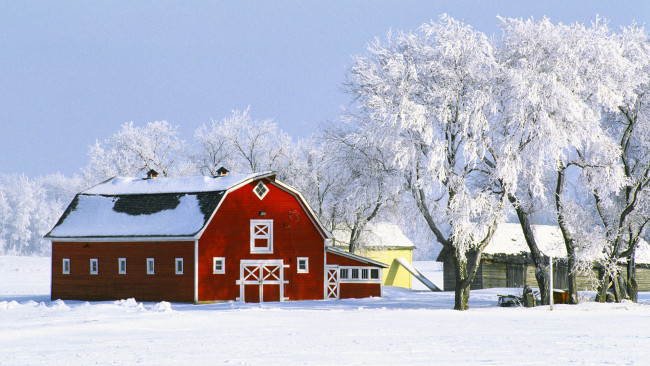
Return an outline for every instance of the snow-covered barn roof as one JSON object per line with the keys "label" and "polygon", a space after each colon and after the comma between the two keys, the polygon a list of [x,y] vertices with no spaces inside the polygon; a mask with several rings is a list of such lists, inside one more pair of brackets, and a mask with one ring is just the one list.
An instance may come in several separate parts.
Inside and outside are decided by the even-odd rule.
{"label": "snow-covered barn roof", "polygon": [[274,172],[265,172],[245,175],[238,174],[216,177],[160,178],[150,179],[115,177],[78,194],[66,210],[56,225],[45,237],[50,239],[155,237],[175,239],[182,238],[192,238],[201,232],[218,206],[227,191],[258,179],[273,176]]}
{"label": "snow-covered barn roof", "polygon": [[[378,222],[376,223],[368,223],[360,236],[360,240],[364,248],[370,250],[393,249],[415,249],[414,245],[403,233],[399,226],[395,224],[386,222]],[[350,230],[335,230],[334,235],[337,246],[347,246],[350,235]]]}

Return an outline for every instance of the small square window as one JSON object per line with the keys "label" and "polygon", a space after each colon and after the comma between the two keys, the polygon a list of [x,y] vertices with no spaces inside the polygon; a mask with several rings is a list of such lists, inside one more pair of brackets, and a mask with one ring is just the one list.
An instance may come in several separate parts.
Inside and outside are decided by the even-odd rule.
{"label": "small square window", "polygon": [[359,279],[359,269],[355,268],[354,267],[351,271],[351,279]]}
{"label": "small square window", "polygon": [[147,264],[147,274],[155,274],[154,259],[155,258],[147,258],[146,262]]}
{"label": "small square window", "polygon": [[176,258],[175,261],[175,274],[183,274],[183,258]]}
{"label": "small square window", "polygon": [[119,258],[118,261],[118,274],[126,274],[126,258]]}
{"label": "small square window", "polygon": [[361,272],[361,278],[364,279],[368,279],[369,277],[369,270],[367,269],[362,269]]}
{"label": "small square window", "polygon": [[348,279],[349,274],[349,270],[346,268],[341,268],[340,271],[340,279]]}
{"label": "small square window", "polygon": [[309,271],[308,261],[308,257],[298,257],[297,260],[297,273],[308,273]]}
{"label": "small square window", "polygon": [[254,193],[257,195],[260,200],[264,198],[265,196],[269,191],[265,184],[261,181],[259,181],[257,185],[256,185],[254,189]]}
{"label": "small square window", "polygon": [[223,257],[213,257],[213,274],[225,274],[225,258]]}
{"label": "small square window", "polygon": [[90,274],[98,274],[98,259],[94,258],[92,259],[90,259]]}
{"label": "small square window", "polygon": [[62,259],[62,274],[70,274],[70,259],[66,258]]}
{"label": "small square window", "polygon": [[379,279],[379,269],[371,269],[370,271],[370,275],[371,279]]}

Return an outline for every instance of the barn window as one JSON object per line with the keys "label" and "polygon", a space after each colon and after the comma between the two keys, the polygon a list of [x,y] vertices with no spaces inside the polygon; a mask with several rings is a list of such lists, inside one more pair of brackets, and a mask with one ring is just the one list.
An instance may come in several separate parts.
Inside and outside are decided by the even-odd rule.
{"label": "barn window", "polygon": [[349,270],[346,268],[341,268],[339,278],[342,279],[348,279],[349,274]]}
{"label": "barn window", "polygon": [[94,258],[90,259],[90,274],[98,274],[98,259]]}
{"label": "barn window", "polygon": [[251,220],[250,225],[250,247],[251,253],[273,253],[273,220]]}
{"label": "barn window", "polygon": [[357,268],[353,268],[351,271],[351,279],[359,279],[359,269]]}
{"label": "barn window", "polygon": [[371,269],[370,272],[370,278],[373,279],[379,279],[379,269]]}
{"label": "barn window", "polygon": [[261,181],[259,181],[257,185],[256,185],[254,189],[254,193],[257,195],[260,200],[264,198],[264,197],[269,191],[265,184]]}
{"label": "barn window", "polygon": [[118,261],[118,274],[126,274],[126,258],[119,258]]}
{"label": "barn window", "polygon": [[225,274],[225,258],[223,257],[213,257],[213,274]]}
{"label": "barn window", "polygon": [[69,258],[66,258],[62,259],[62,274],[70,274],[70,260]]}
{"label": "barn window", "polygon": [[175,258],[175,274],[183,274],[183,258]]}
{"label": "barn window", "polygon": [[307,273],[309,272],[308,263],[308,258],[306,257],[298,257],[297,260],[298,264],[297,269],[297,273]]}
{"label": "barn window", "polygon": [[368,279],[369,277],[369,270],[366,268],[365,268],[361,270],[361,278],[364,279]]}
{"label": "barn window", "polygon": [[154,268],[155,270],[154,263],[154,258],[147,258],[146,262],[147,264],[147,274],[153,274],[155,273]]}

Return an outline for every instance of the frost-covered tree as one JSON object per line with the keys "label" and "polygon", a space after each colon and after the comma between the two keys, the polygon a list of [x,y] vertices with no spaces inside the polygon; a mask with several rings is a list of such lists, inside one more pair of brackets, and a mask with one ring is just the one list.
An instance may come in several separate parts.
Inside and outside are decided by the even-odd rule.
{"label": "frost-covered tree", "polygon": [[[546,17],[540,21],[513,19],[501,19],[504,36],[499,48],[499,59],[503,67],[498,92],[501,123],[495,126],[502,129],[509,142],[502,145],[518,151],[514,156],[520,166],[517,191],[508,197],[515,209],[536,267],[536,276],[544,303],[549,299],[547,260],[537,247],[529,216],[534,202],[554,201],[560,228],[564,236],[569,265],[569,285],[572,303],[578,302],[575,276],[582,267],[577,261],[577,246],[593,246],[598,244],[586,240],[589,228],[578,233],[568,223],[575,213],[564,209],[561,202],[569,198],[564,193],[564,175],[568,167],[599,167],[604,174],[615,174],[616,169],[611,164],[618,151],[599,124],[601,108],[615,106],[619,96],[608,76],[613,69],[612,60],[616,58],[616,47],[606,26],[597,21],[592,26],[553,24]],[[602,188],[613,190],[622,185],[620,174],[616,179],[607,180]],[[593,161],[585,161],[578,150],[587,147],[596,154]],[[554,176],[557,184],[546,183]]]}
{"label": "frost-covered tree", "polygon": [[[386,163],[393,157],[387,155],[386,151],[375,146],[368,140],[372,136],[361,136],[354,130],[339,125],[327,127],[321,151],[326,153],[322,154],[322,160],[327,167],[328,182],[331,182],[329,199],[335,202],[329,206],[336,209],[332,212],[333,228],[349,234],[345,240],[350,252],[357,252],[363,249],[363,244],[360,240],[362,234],[368,223],[377,217],[386,206],[394,204],[400,193],[402,176],[391,165]],[[355,115],[347,118],[356,119]]]}
{"label": "frost-covered tree", "polygon": [[195,139],[198,144],[198,148],[194,155],[194,161],[204,175],[215,175],[217,170],[223,166],[232,171],[244,173],[271,170],[276,171],[278,178],[282,180],[287,180],[294,176],[299,164],[299,152],[289,135],[280,129],[276,123],[269,119],[260,121],[251,119],[250,114],[250,107],[243,111],[234,110],[230,116],[218,121],[212,121],[211,126],[203,125],[195,131]]}
{"label": "frost-covered tree", "polygon": [[43,239],[44,235],[53,227],[67,205],[82,186],[82,180],[78,177],[66,178],[60,174],[53,174],[47,176],[30,179],[23,175],[8,175],[0,177],[0,253],[19,255],[42,255],[50,252],[49,241]]}
{"label": "frost-covered tree", "polygon": [[[463,310],[468,308],[469,289],[478,268],[481,256],[502,217],[506,198],[504,189],[496,189],[495,182],[500,179],[507,181],[508,177],[498,173],[511,171],[509,156],[493,156],[490,152],[500,136],[493,136],[490,124],[494,110],[494,79],[498,68],[491,44],[484,35],[443,14],[439,21],[424,25],[415,32],[390,35],[385,42],[375,41],[369,48],[366,55],[356,59],[349,73],[347,84],[348,91],[353,95],[361,117],[356,120],[356,141],[366,149],[377,148],[390,159],[384,163],[400,174],[405,187],[412,193],[415,204],[438,241],[453,259],[456,280],[455,297],[455,309]],[[485,161],[490,161],[497,169],[490,168]]]}
{"label": "frost-covered tree", "polygon": [[152,168],[163,176],[180,176],[193,174],[196,170],[185,157],[185,143],[179,136],[178,128],[165,121],[157,121],[148,123],[144,127],[134,126],[133,122],[124,123],[118,131],[102,142],[97,141],[89,150],[89,162],[84,171],[84,176],[89,182],[94,183],[115,176],[136,176],[145,174]]}
{"label": "frost-covered tree", "polygon": [[[622,56],[615,59],[617,68],[609,67],[615,71],[608,75],[615,84],[622,96],[622,101],[613,107],[604,110],[603,127],[618,144],[621,153],[617,156],[617,162],[622,168],[627,183],[624,187],[613,194],[603,190],[600,185],[602,171],[597,170],[587,172],[587,182],[590,186],[598,222],[598,228],[604,243],[600,287],[597,299],[605,302],[608,288],[613,285],[616,299],[629,298],[636,300],[637,288],[636,284],[634,255],[639,241],[644,235],[650,219],[650,40],[644,29],[634,24],[621,30],[616,38]],[[619,265],[622,261],[627,261],[627,272],[625,276],[621,273]]]}

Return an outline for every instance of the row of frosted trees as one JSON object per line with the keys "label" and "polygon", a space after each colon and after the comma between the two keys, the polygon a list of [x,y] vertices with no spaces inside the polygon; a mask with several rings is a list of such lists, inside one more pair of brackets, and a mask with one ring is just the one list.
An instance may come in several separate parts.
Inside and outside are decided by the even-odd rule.
{"label": "row of frosted trees", "polygon": [[[397,222],[417,241],[438,242],[453,257],[456,279],[456,310],[468,309],[469,287],[476,274],[481,256],[500,222],[518,219],[529,247],[543,301],[548,301],[549,289],[548,260],[538,248],[532,223],[554,221],[561,229],[568,257],[570,302],[577,303],[576,275],[600,268],[598,299],[603,302],[610,286],[618,300],[637,297],[633,257],[650,219],[648,196],[650,180],[650,43],[644,29],[635,25],[612,31],[601,18],[590,24],[553,24],[548,20],[501,19],[502,38],[492,39],[464,24],[444,15],[412,32],[391,34],[370,44],[364,55],[356,57],[346,76],[345,89],[352,101],[338,122],[322,127],[313,137],[295,141],[270,120],[253,120],[249,110],[233,111],[229,117],[200,126],[191,142],[181,140],[177,128],[164,121],[138,126],[128,123],[110,137],[89,147],[89,162],[77,178],[47,177],[30,181],[22,176],[5,176],[0,182],[0,217],[11,223],[0,227],[0,249],[9,253],[44,253],[46,245],[38,242],[75,192],[115,175],[136,176],[153,169],[164,176],[211,175],[222,165],[234,172],[276,170],[278,178],[302,190],[317,214],[330,230],[346,230],[351,251],[364,244],[359,240],[368,221],[382,219]],[[16,214],[19,200],[36,207],[39,202],[52,202],[31,220]],[[22,200],[24,182],[43,187],[45,195]]]}
{"label": "row of frosted trees", "polygon": [[[445,15],[436,22],[422,25],[416,32],[390,34],[386,40],[374,42],[363,56],[358,57],[348,74],[347,87],[355,99],[345,140],[363,150],[377,149],[391,158],[384,163],[402,177],[402,186],[411,193],[414,203],[439,243],[452,254],[456,279],[456,309],[467,309],[469,290],[483,252],[500,222],[514,209],[537,269],[536,276],[543,300],[549,301],[547,262],[537,245],[530,219],[541,213],[551,214],[562,231],[568,257],[570,302],[577,303],[576,274],[600,267],[598,300],[603,301],[611,285],[617,298],[636,297],[634,258],[636,249],[645,232],[650,215],[648,200],[650,176],[650,87],[650,43],[644,30],[634,24],[613,32],[601,18],[588,26],[553,24],[548,20],[500,19],[503,37],[497,41]],[[622,262],[628,264],[625,273],[620,270]]]}

